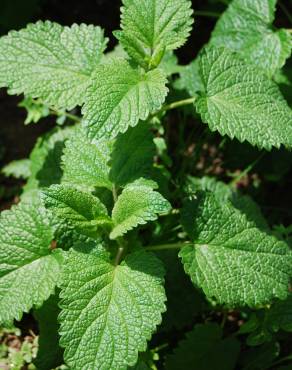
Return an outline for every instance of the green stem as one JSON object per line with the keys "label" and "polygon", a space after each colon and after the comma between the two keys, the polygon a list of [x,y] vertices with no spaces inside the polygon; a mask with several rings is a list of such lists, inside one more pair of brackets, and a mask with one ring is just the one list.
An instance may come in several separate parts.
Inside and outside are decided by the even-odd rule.
{"label": "green stem", "polygon": [[51,113],[54,115],[58,116],[59,117],[63,115],[63,116],[67,116],[66,117],[74,122],[79,123],[81,122],[81,118],[75,115],[71,114],[67,112],[65,112],[51,108],[49,108]]}
{"label": "green stem", "polygon": [[207,17],[214,18],[219,18],[221,14],[217,12],[205,11],[196,10],[194,13],[196,17],[197,16]]}
{"label": "green stem", "polygon": [[220,325],[222,329],[223,329],[226,323],[228,314],[227,311],[224,311],[223,313],[222,320]]}
{"label": "green stem", "polygon": [[169,343],[165,343],[163,344],[158,346],[153,349],[154,352],[158,352],[161,351],[161,350],[169,347]]}
{"label": "green stem", "polygon": [[292,17],[290,13],[286,7],[282,2],[283,1],[278,1],[279,6],[282,10],[283,12],[286,16],[290,22],[291,24],[292,22]]}
{"label": "green stem", "polygon": [[122,237],[120,237],[116,239],[116,240],[119,246],[117,253],[115,257],[115,261],[114,262],[115,266],[119,265],[122,260],[124,257],[127,251],[128,247],[127,243],[125,241]]}
{"label": "green stem", "polygon": [[114,264],[116,266],[118,266],[120,262],[121,261],[125,251],[125,248],[121,246],[118,249],[115,259]]}
{"label": "green stem", "polygon": [[112,191],[114,203],[116,203],[118,199],[117,189],[115,185],[113,185]]}
{"label": "green stem", "polygon": [[273,367],[282,363],[289,360],[292,360],[292,355],[288,355],[288,356],[282,358],[277,361],[276,361],[270,366]]}
{"label": "green stem", "polygon": [[[127,250],[127,246],[124,241],[123,238],[120,237],[116,240],[119,246],[117,253],[115,257],[114,264],[116,266],[118,266],[123,258]],[[118,195],[117,188],[114,183],[113,185],[112,192],[114,203],[116,203],[118,199]]]}
{"label": "green stem", "polygon": [[243,171],[230,182],[229,185],[231,187],[235,187],[238,182],[251,171],[258,162],[262,159],[266,152],[262,152],[258,158],[248,166],[247,166],[245,170]]}
{"label": "green stem", "polygon": [[193,104],[197,98],[198,97],[190,97],[192,98],[185,99],[178,101],[174,102],[164,106],[159,112],[162,112],[170,110],[175,109],[182,106]]}
{"label": "green stem", "polygon": [[186,243],[181,243],[165,244],[149,246],[145,247],[146,250],[151,251],[165,250],[176,249],[180,249],[186,246],[192,246],[195,244],[188,242]]}
{"label": "green stem", "polygon": [[[74,122],[79,123],[81,122],[81,118],[73,114],[71,114],[67,112],[56,109],[49,107],[50,113],[54,115],[59,117],[62,116],[66,116],[66,117]],[[42,104],[46,105],[39,99],[32,99],[32,101],[36,104]]]}

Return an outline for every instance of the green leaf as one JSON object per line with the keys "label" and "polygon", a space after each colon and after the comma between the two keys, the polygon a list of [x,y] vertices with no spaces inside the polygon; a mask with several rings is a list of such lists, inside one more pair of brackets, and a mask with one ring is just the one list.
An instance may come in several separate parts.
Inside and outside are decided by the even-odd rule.
{"label": "green leaf", "polygon": [[251,316],[250,320],[240,327],[240,334],[250,333],[246,341],[248,345],[252,346],[256,346],[265,342],[270,342],[277,331],[281,330],[289,332],[292,332],[292,295],[290,292],[288,296],[285,300],[278,300],[273,303],[270,307],[266,307],[265,309],[257,311],[255,315]]}
{"label": "green leaf", "polygon": [[127,369],[129,370],[151,370],[151,368],[142,360],[138,360],[137,364],[134,366]]}
{"label": "green leaf", "polygon": [[[261,345],[268,342],[272,341],[275,333],[280,329],[279,324],[282,320],[280,320],[283,318],[283,323],[285,323],[286,319],[289,319],[289,314],[283,310],[283,316],[281,319],[281,310],[279,312],[279,320],[275,320],[276,323],[275,326],[269,321],[269,314],[272,310],[274,305],[271,307],[267,306],[260,310],[258,310],[252,313],[249,318],[240,328],[238,334],[248,334],[246,340],[246,344],[253,347]],[[278,305],[276,301],[275,306]],[[279,302],[285,302],[284,300]]]}
{"label": "green leaf", "polygon": [[122,30],[114,33],[120,41],[123,47],[136,62],[145,68],[157,66],[166,50],[173,50],[178,48],[184,44],[190,33],[193,21],[192,17],[191,1],[185,0],[123,0],[123,6],[121,9],[121,26]]}
{"label": "green leaf", "polygon": [[103,55],[101,62],[102,63],[106,63],[112,60],[112,59],[119,58],[128,59],[128,55],[119,42],[111,51],[109,51]]}
{"label": "green leaf", "polygon": [[273,76],[277,70],[283,66],[291,54],[292,41],[290,33],[284,29],[277,30],[272,26],[275,16],[276,0],[233,0],[227,9],[219,19],[212,34],[210,44],[219,47],[226,47],[239,53],[248,63],[255,64],[264,70],[269,76]]}
{"label": "green leaf", "polygon": [[17,105],[20,107],[25,108],[26,112],[27,112],[27,116],[24,122],[25,126],[31,123],[35,123],[39,122],[40,119],[46,117],[50,115],[50,111],[48,107],[48,106],[37,100],[35,100],[30,97],[26,97]]}
{"label": "green leaf", "polygon": [[166,76],[170,76],[177,73],[181,70],[182,66],[178,65],[178,57],[171,51],[166,51],[163,57],[159,66],[159,68],[160,68],[165,72]]}
{"label": "green leaf", "polygon": [[288,147],[292,147],[292,112],[280,92],[276,84],[254,67],[243,62],[237,56],[226,49],[211,48],[205,48],[200,57],[200,72],[204,87],[204,91],[195,103],[198,112],[201,116],[203,122],[207,123],[212,131],[218,130],[221,135],[227,135],[232,138],[236,137],[241,143],[245,140],[261,148],[270,149],[274,146],[278,148],[282,144]]}
{"label": "green leaf", "polygon": [[7,211],[2,212],[0,220],[0,322],[11,322],[13,319],[20,320],[23,312],[27,312],[34,306],[39,306],[52,294],[59,279],[60,267],[60,260],[61,256],[57,253],[53,253],[50,249],[50,245],[53,235],[42,207],[34,205],[20,204]]}
{"label": "green leaf", "polygon": [[90,237],[96,237],[99,227],[111,221],[108,216],[106,207],[101,203],[99,199],[90,194],[73,188],[67,185],[52,185],[51,187],[42,191],[42,196],[45,206],[53,212],[53,214],[61,220],[66,220],[69,226],[80,233]]}
{"label": "green leaf", "polygon": [[[171,76],[171,75],[179,72],[182,67],[182,66],[178,65],[178,59],[176,55],[175,55],[173,51],[166,51],[163,57],[159,66],[164,72],[167,76]],[[106,63],[112,59],[115,58],[121,58],[129,60],[129,56],[123,48],[121,44],[117,44],[113,50],[107,53],[103,56],[102,63]]]}
{"label": "green leaf", "polygon": [[63,158],[62,156],[64,174],[62,182],[72,184],[76,187],[85,190],[94,191],[96,187],[104,187],[111,190],[112,186],[111,182],[109,179],[109,173],[110,169],[108,165],[108,162],[110,158],[111,148],[111,143],[103,141],[100,141],[96,143],[90,143],[86,137],[84,130],[76,130],[76,131],[66,143]]}
{"label": "green leaf", "polygon": [[235,192],[230,200],[233,206],[245,214],[246,217],[250,223],[254,223],[255,226],[262,230],[270,231],[269,230],[269,226],[267,221],[263,215],[261,210],[257,203],[248,195],[243,195],[238,192]]}
{"label": "green leaf", "polygon": [[84,117],[83,123],[86,128],[89,139],[98,139],[104,137],[115,137],[120,132],[125,132],[131,126],[136,126],[139,120],[146,120],[149,115],[160,108],[165,99],[168,90],[166,86],[166,78],[162,70],[156,69],[152,71],[146,72],[136,68],[132,68],[126,60],[120,59],[114,59],[103,65],[98,66],[92,75],[91,83],[87,91],[85,104],[82,110]]}
{"label": "green leaf", "polygon": [[125,134],[120,134],[115,142],[111,158],[111,165],[110,178],[112,182],[119,186],[123,186],[141,177],[147,177],[150,173],[152,168],[154,155],[155,155],[155,147],[149,125],[141,123],[137,126],[128,130]]}
{"label": "green leaf", "polygon": [[271,331],[275,332],[281,329],[285,331],[292,332],[292,296],[291,291],[287,298],[283,301],[277,300],[267,311],[265,324]]}
{"label": "green leaf", "polygon": [[13,177],[19,179],[28,179],[31,174],[30,167],[32,162],[28,159],[22,159],[20,160],[16,160],[9,163],[9,164],[2,168],[1,172],[7,177]]}
{"label": "green leaf", "polygon": [[169,202],[159,193],[153,190],[149,185],[142,183],[138,180],[135,182],[128,185],[123,191],[116,202],[112,212],[112,218],[114,223],[114,227],[109,238],[114,239],[126,233],[139,225],[145,224],[149,221],[153,221],[157,219],[159,214],[166,213],[171,209]]}
{"label": "green leaf", "polygon": [[249,221],[245,214],[234,208],[231,203],[227,202],[223,204],[217,200],[215,196],[210,193],[200,193],[195,200],[188,201],[182,211],[182,224],[194,243],[193,246],[184,247],[180,252],[185,270],[190,276],[194,284],[202,288],[209,299],[214,298],[220,304],[224,304],[230,307],[246,305],[253,307],[269,303],[274,298],[286,299],[288,292],[288,286],[292,263],[292,253],[285,242],[277,239],[266,231],[261,230],[256,227],[254,222]]}
{"label": "green leaf", "polygon": [[216,197],[219,203],[223,203],[229,200],[234,207],[238,209],[245,214],[250,222],[254,222],[256,226],[262,229],[269,229],[268,224],[263,215],[260,208],[250,196],[241,194],[239,190],[235,190],[225,183],[216,180],[216,178],[205,176],[198,178],[189,176],[187,180],[187,189],[189,193],[193,193],[201,190],[206,191],[212,192]]}
{"label": "green leaf", "polygon": [[144,251],[138,251],[128,255],[121,265],[116,266],[98,255],[81,253],[71,250],[64,269],[63,284],[60,320],[61,324],[61,345],[65,347],[65,361],[71,368],[87,370],[96,369],[117,369],[126,370],[128,366],[132,366],[138,361],[138,351],[146,351],[147,342],[161,320],[161,314],[165,309],[165,296],[163,286],[163,278],[164,272],[161,263],[151,254]]}
{"label": "green leaf", "polygon": [[220,202],[224,203],[227,201],[232,199],[235,193],[232,188],[223,182],[216,179],[217,178],[207,176],[199,177],[188,176],[186,183],[186,192],[190,195],[198,193],[196,192],[205,191],[212,192]]}
{"label": "green leaf", "polygon": [[189,278],[185,273],[180,260],[175,250],[165,250],[161,251],[157,251],[156,254],[163,263],[166,269],[165,283],[165,287],[167,299],[167,310],[164,314],[162,324],[160,328],[160,332],[163,331],[171,332],[174,330],[181,330],[189,327],[193,320],[200,316],[210,309],[208,303],[204,298],[203,294],[197,289],[196,290]]}
{"label": "green leaf", "polygon": [[167,356],[165,367],[166,370],[179,370],[183,369],[202,370],[209,370],[213,369],[220,370],[232,370],[235,368],[236,362],[240,349],[240,344],[233,336],[225,339],[222,338],[223,334],[222,329],[216,323],[208,323],[206,324],[197,324],[192,331],[186,334],[186,339],[182,340],[172,354]]}
{"label": "green leaf", "polygon": [[[267,370],[271,368],[277,359],[280,353],[280,346],[278,342],[270,342],[258,347],[245,351],[244,356],[242,356],[242,365],[244,370]],[[277,370],[280,370],[280,367],[277,367]]]}
{"label": "green leaf", "polygon": [[63,27],[56,23],[39,21],[17,32],[13,31],[0,39],[0,86],[9,88],[11,94],[23,94],[36,98],[41,98],[44,103],[60,108],[72,109],[77,105],[83,104],[86,90],[92,72],[99,63],[102,54],[106,46],[106,42],[101,28],[84,24],[78,25],[74,24],[70,27]]}
{"label": "green leaf", "polygon": [[49,298],[42,306],[42,307],[35,311],[35,316],[38,322],[38,326],[40,333],[38,344],[39,346],[36,359],[35,358],[34,362],[38,370],[50,370],[62,364],[63,362],[63,351],[59,345],[59,336],[58,332],[59,328],[59,324],[57,318],[60,311],[58,304],[58,296],[54,295]]}
{"label": "green leaf", "polygon": [[179,79],[175,81],[175,87],[180,90],[186,90],[189,95],[192,96],[196,96],[199,91],[203,91],[204,90],[204,86],[199,72],[199,60],[197,57],[196,59],[186,66],[181,66],[181,68],[179,72],[180,76],[180,78]]}
{"label": "green leaf", "polygon": [[61,168],[61,158],[64,146],[65,140],[69,138],[73,132],[72,126],[64,129],[55,129],[40,137],[37,142],[30,155],[30,168],[31,174],[26,185],[24,187],[24,195],[39,188],[47,187],[53,184],[60,183],[63,175],[63,172]]}

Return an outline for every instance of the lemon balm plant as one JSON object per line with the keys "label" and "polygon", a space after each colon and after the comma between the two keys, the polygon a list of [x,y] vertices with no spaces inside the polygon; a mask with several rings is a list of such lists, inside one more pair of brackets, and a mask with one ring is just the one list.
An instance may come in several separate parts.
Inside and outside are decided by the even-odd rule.
{"label": "lemon balm plant", "polygon": [[[289,285],[292,269],[292,253],[286,240],[272,232],[257,206],[250,197],[241,195],[223,183],[207,178],[189,180],[188,173],[183,173],[184,180],[174,191],[168,191],[168,185],[174,182],[167,170],[168,157],[166,153],[163,125],[172,109],[182,109],[186,104],[210,130],[241,142],[246,141],[264,151],[282,146],[289,150],[292,146],[292,114],[275,81],[291,52],[291,37],[288,30],[274,28],[275,0],[233,0],[217,23],[209,41],[189,66],[179,66],[173,51],[185,43],[193,27],[194,15],[190,0],[123,0],[120,30],[113,33],[120,45],[113,52],[105,53],[107,42],[101,27],[82,24],[65,27],[49,21],[30,24],[24,29],[11,32],[0,39],[0,87],[7,87],[10,94],[24,94],[39,116],[46,106],[45,113],[65,116],[72,124],[55,129],[39,139],[28,160],[12,163],[6,171],[28,178],[19,203],[0,215],[0,323],[8,325],[33,309],[40,328],[40,346],[36,364],[39,369],[50,369],[63,361],[71,369],[140,369],[155,368],[147,343],[161,324],[162,314],[170,321],[158,330],[167,330],[167,326],[182,326],[190,331],[176,349],[163,360],[165,369],[233,369],[240,352],[240,345],[234,335],[224,339],[220,326],[215,323],[197,324],[192,328],[194,313],[202,303],[206,312],[225,312],[229,309],[242,310],[248,319],[239,334],[249,334],[249,343],[267,344],[279,329],[290,330],[292,306]],[[176,102],[167,95],[178,87],[189,95]],[[191,296],[191,310],[186,309],[185,298]],[[81,106],[81,118],[70,111]],[[168,290],[165,294],[165,272]]]}

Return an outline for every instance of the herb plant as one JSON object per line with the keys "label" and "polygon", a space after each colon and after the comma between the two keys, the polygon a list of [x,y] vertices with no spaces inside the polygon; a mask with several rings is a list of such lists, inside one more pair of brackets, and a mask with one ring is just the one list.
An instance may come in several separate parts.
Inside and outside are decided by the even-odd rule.
{"label": "herb plant", "polygon": [[[217,132],[224,137],[251,144],[263,153],[282,146],[289,150],[292,146],[292,112],[277,84],[282,75],[282,67],[290,56],[292,44],[290,30],[274,28],[276,0],[233,0],[218,21],[208,43],[188,66],[179,65],[174,51],[185,43],[192,29],[194,16],[190,0],[123,0],[120,30],[113,32],[119,43],[115,50],[105,53],[108,41],[101,27],[83,24],[67,27],[48,21],[31,24],[19,31],[13,31],[0,39],[0,87],[7,87],[10,94],[24,94],[23,106],[30,111],[26,123],[35,122],[49,114],[58,116],[59,126],[38,139],[29,159],[13,162],[4,168],[4,174],[26,179],[20,203],[1,213],[0,224],[0,322],[8,326],[33,309],[40,331],[39,349],[35,364],[40,369],[50,369],[64,362],[71,369],[156,369],[155,360],[160,353],[160,365],[167,369],[265,369],[272,365],[275,355],[266,366],[260,356],[274,353],[275,336],[279,330],[292,331],[292,306],[289,284],[292,273],[292,254],[287,236],[272,230],[255,202],[232,187],[211,177],[193,177],[184,162],[176,173],[171,172],[172,154],[167,148],[167,133],[170,111],[177,109],[183,115],[195,116],[207,133]],[[154,333],[170,332],[177,328],[179,343],[173,351],[159,352],[159,335],[155,338],[156,350],[146,345]],[[238,312],[245,324],[228,336],[224,332],[224,324],[231,310]],[[245,336],[248,345],[255,346],[247,361],[235,367],[242,349],[236,335]],[[193,320],[204,312],[203,317],[222,316],[222,326],[214,320]],[[178,120],[172,124],[184,125]]]}

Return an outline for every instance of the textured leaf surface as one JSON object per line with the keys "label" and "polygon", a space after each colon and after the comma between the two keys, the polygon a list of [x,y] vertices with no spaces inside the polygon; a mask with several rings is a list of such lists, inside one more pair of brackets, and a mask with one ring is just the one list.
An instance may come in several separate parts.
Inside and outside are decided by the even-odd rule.
{"label": "textured leaf surface", "polygon": [[224,203],[230,201],[234,207],[238,209],[245,214],[249,221],[254,223],[257,227],[263,229],[269,229],[268,224],[262,213],[260,208],[257,204],[249,195],[245,195],[241,194],[239,190],[235,191],[227,184],[223,182],[217,180],[213,177],[204,176],[200,178],[193,177],[189,176],[187,183],[187,189],[190,194],[192,194],[202,190],[212,192],[216,197],[219,203]]}
{"label": "textured leaf surface", "polygon": [[74,184],[75,187],[92,191],[97,187],[104,187],[111,189],[112,185],[109,179],[109,173],[110,169],[108,165],[108,162],[110,158],[111,147],[110,143],[102,141],[94,143],[90,143],[86,137],[84,130],[78,130],[66,143],[63,158],[62,156],[64,174],[62,182]]}
{"label": "textured leaf surface", "polygon": [[[181,67],[178,63],[178,59],[176,55],[175,55],[173,51],[166,51],[160,63],[159,68],[160,68],[165,72],[166,76],[171,76],[171,75],[179,72],[181,68]],[[121,44],[119,42],[113,50],[105,54],[102,60],[102,63],[106,63],[112,59],[115,58],[121,58],[129,60],[129,56],[123,48]]]}
{"label": "textured leaf surface", "polygon": [[273,146],[278,147],[282,144],[288,147],[292,147],[292,112],[280,92],[276,84],[270,80],[256,68],[246,64],[226,49],[218,49],[210,47],[205,49],[200,58],[200,72],[204,87],[204,92],[196,101],[196,107],[204,122],[208,124],[212,131],[218,130],[221,135],[227,135],[232,138],[236,137],[241,143],[245,140],[261,148],[271,149]]}
{"label": "textured leaf surface", "polygon": [[165,297],[163,286],[163,268],[160,262],[154,256],[143,251],[139,251],[127,256],[126,260],[116,267],[106,260],[102,259],[97,255],[90,255],[71,251],[65,267],[64,272],[61,308],[61,343],[65,348],[65,360],[71,368],[84,370],[99,369],[105,370],[112,369],[126,370],[128,365],[134,365],[138,358],[138,351],[145,351],[147,343],[156,327],[161,321],[161,314],[165,309],[164,303]]}
{"label": "textured leaf surface", "polygon": [[167,51],[164,55],[159,66],[165,73],[168,76],[170,76],[177,73],[181,70],[182,66],[179,65],[177,56],[171,51]]}
{"label": "textured leaf surface", "polygon": [[226,11],[223,14],[218,21],[211,37],[211,44],[215,46],[226,47],[238,52],[249,62],[257,65],[265,71],[270,76],[283,66],[291,53],[292,40],[288,31],[283,29],[277,30],[273,28],[272,24],[274,20],[275,10],[277,0],[233,0]]}
{"label": "textured leaf surface", "polygon": [[31,175],[31,171],[30,168],[31,164],[29,159],[22,159],[20,160],[16,160],[11,162],[3,168],[1,172],[7,177],[13,177],[19,179],[27,179]]}
{"label": "textured leaf surface", "polygon": [[60,311],[58,304],[58,296],[54,295],[49,298],[42,306],[42,307],[35,311],[35,316],[38,322],[38,326],[40,333],[38,344],[38,349],[37,356],[34,362],[38,370],[50,370],[62,364],[63,362],[63,351],[59,344],[59,336],[58,332],[59,328],[59,324],[57,318]]}
{"label": "textured leaf surface", "polygon": [[203,85],[199,71],[199,61],[197,58],[188,65],[186,66],[181,66],[180,73],[179,71],[180,77],[175,83],[175,87],[182,90],[186,90],[190,96],[194,96],[197,95],[198,91],[203,91],[204,89],[204,85]]}
{"label": "textured leaf surface", "polygon": [[292,294],[290,293],[287,298],[283,301],[279,301],[275,302],[267,312],[265,324],[273,331],[277,331],[280,329],[291,332],[292,330]]}
{"label": "textured leaf surface", "polygon": [[116,33],[123,47],[135,61],[144,67],[153,66],[157,66],[165,50],[173,50],[183,45],[190,33],[193,21],[191,17],[192,13],[191,2],[187,0],[123,0],[123,6],[121,10],[121,25],[122,31]]}
{"label": "textured leaf surface", "polygon": [[50,252],[50,244],[53,237],[52,232],[47,222],[47,219],[41,208],[28,205],[21,204],[1,213],[0,221],[0,322],[9,322],[15,319],[20,320],[23,312],[28,312],[32,307],[41,305],[52,293],[59,278],[60,266],[58,254]]}
{"label": "textured leaf surface", "polygon": [[90,139],[97,139],[103,137],[115,137],[120,132],[125,132],[129,126],[136,126],[139,120],[146,120],[149,114],[159,109],[164,101],[168,90],[165,85],[166,83],[166,77],[162,70],[156,69],[147,73],[138,69],[133,69],[126,60],[120,59],[114,59],[103,65],[98,66],[92,75],[91,83],[87,91],[85,104],[83,108],[84,122],[88,135]]}
{"label": "textured leaf surface", "polygon": [[82,24],[69,27],[63,27],[56,23],[40,21],[34,24],[30,24],[24,29],[17,32],[13,31],[0,39],[0,86],[9,88],[11,94],[24,94],[36,98],[40,98],[47,104],[60,108],[71,109],[77,105],[81,105],[84,101],[85,93],[91,73],[99,62],[106,45],[102,30],[98,27]]}
{"label": "textured leaf surface", "polygon": [[264,231],[257,228],[254,223],[249,221],[245,215],[233,207],[230,203],[220,204],[214,195],[207,193],[198,195],[198,199],[187,202],[182,212],[182,224],[194,242],[193,246],[184,247],[180,253],[186,271],[191,277],[194,284],[202,288],[206,295],[210,298],[215,298],[218,303],[230,306],[238,306],[243,305],[256,306],[268,303],[275,297],[282,299],[286,298],[288,291],[288,286],[292,263],[292,255],[287,244]]}
{"label": "textured leaf surface", "polygon": [[49,188],[43,190],[42,195],[45,206],[50,209],[53,213],[55,215],[62,220],[66,220],[70,226],[80,233],[92,237],[96,237],[98,227],[104,222],[109,220],[106,208],[100,201],[100,200],[89,193],[84,192],[65,185],[53,185]]}
{"label": "textured leaf surface", "polygon": [[270,342],[279,330],[283,330],[288,332],[292,332],[292,296],[290,292],[288,296],[285,300],[277,300],[271,305],[261,310],[259,310],[252,314],[247,322],[240,327],[240,333],[243,334],[249,333],[246,342],[249,346],[257,346],[262,344],[266,342]]}
{"label": "textured leaf surface", "polygon": [[111,165],[110,178],[112,182],[119,186],[125,185],[141,177],[146,177],[150,174],[153,163],[153,159],[155,154],[155,146],[153,140],[153,136],[148,125],[142,123],[135,127],[130,129],[124,134],[120,134],[115,142],[111,158]]}
{"label": "textured leaf surface", "polygon": [[40,188],[47,187],[53,184],[60,183],[63,175],[63,172],[61,168],[61,158],[65,141],[71,136],[73,129],[69,127],[64,129],[55,129],[39,138],[30,155],[30,170],[31,174],[26,185],[24,187],[24,193]]}
{"label": "textured leaf surface", "polygon": [[222,340],[222,330],[217,324],[211,323],[201,324],[195,326],[192,332],[187,333],[186,339],[182,340],[172,354],[167,356],[166,362],[165,366],[166,370],[179,370],[183,369],[202,370],[209,370],[213,369],[224,370],[233,370],[240,350],[240,344],[236,339],[231,337]]}
{"label": "textured leaf surface", "polygon": [[114,239],[126,233],[139,225],[145,224],[149,221],[157,220],[159,214],[168,212],[171,207],[169,203],[160,193],[153,191],[151,187],[138,181],[127,186],[123,191],[116,202],[112,212],[112,218],[115,225],[110,235],[111,238]]}

